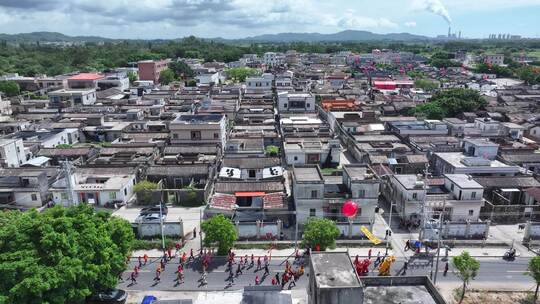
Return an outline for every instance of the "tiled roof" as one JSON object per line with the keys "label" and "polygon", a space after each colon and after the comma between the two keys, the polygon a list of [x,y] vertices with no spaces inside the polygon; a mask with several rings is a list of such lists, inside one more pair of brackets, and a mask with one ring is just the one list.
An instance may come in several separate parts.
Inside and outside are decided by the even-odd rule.
{"label": "tiled roof", "polygon": [[233,195],[227,194],[217,193],[212,196],[210,203],[210,207],[216,209],[226,210],[231,211],[235,209],[236,201],[236,197]]}
{"label": "tiled roof", "polygon": [[285,198],[285,194],[283,193],[272,193],[265,195],[263,198],[263,205],[264,209],[276,209],[285,208],[285,203],[284,205]]}

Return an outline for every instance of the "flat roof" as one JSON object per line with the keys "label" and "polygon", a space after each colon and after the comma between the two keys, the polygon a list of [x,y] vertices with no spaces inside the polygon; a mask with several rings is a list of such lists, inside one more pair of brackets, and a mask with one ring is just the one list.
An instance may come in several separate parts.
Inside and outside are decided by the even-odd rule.
{"label": "flat roof", "polygon": [[97,73],[80,73],[78,74],[68,78],[68,82],[69,80],[84,81],[93,81],[101,79],[105,78],[103,77],[105,76]]}
{"label": "flat roof", "polygon": [[369,286],[364,288],[364,304],[394,303],[407,304],[438,304],[425,286],[416,285],[414,286]]}
{"label": "flat roof", "polygon": [[184,114],[177,117],[174,122],[188,123],[191,124],[212,123],[215,123],[220,122],[223,118],[224,116],[220,114]]}
{"label": "flat roof", "polygon": [[293,173],[296,181],[301,182],[316,182],[323,181],[323,178],[317,166],[310,166],[306,167],[294,167],[293,169]]}
{"label": "flat roof", "polygon": [[311,252],[311,263],[314,271],[310,275],[315,276],[316,283],[319,288],[323,288],[344,287],[348,288],[355,287],[360,287],[362,286],[354,271],[350,258],[347,252]]}
{"label": "flat roof", "polygon": [[469,188],[467,189],[473,188],[477,188],[479,189],[484,188],[480,184],[473,179],[470,175],[464,174],[445,174],[444,176],[461,188]]}

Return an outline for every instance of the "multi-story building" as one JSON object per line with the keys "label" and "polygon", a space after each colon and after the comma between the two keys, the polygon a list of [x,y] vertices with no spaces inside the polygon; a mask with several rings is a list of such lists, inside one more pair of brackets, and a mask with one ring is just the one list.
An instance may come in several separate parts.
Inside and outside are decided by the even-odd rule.
{"label": "multi-story building", "polygon": [[110,74],[99,80],[97,84],[100,89],[103,90],[109,89],[111,88],[115,88],[121,91],[128,90],[130,85],[129,79],[126,72],[120,72],[118,73]]}
{"label": "multi-story building", "polygon": [[311,112],[315,112],[315,96],[311,93],[300,93],[278,92],[278,111],[281,113],[292,113],[296,112],[301,113]]}
{"label": "multi-story building", "polygon": [[487,54],[483,56],[483,62],[487,64],[494,65],[503,65],[504,63],[504,55],[502,54]]}
{"label": "multi-story building", "polygon": [[171,135],[171,144],[188,144],[192,145],[203,144],[217,144],[224,150],[227,136],[226,133],[227,120],[224,115],[212,114],[196,114],[192,115],[180,115],[175,120],[170,123],[169,127]]}
{"label": "multi-story building", "polygon": [[279,64],[277,54],[274,52],[265,52],[263,56],[263,63],[268,67],[273,67]]}
{"label": "multi-story building", "polygon": [[95,104],[97,97],[95,89],[63,89],[47,93],[49,98],[51,108],[60,108],[77,107],[91,105]]}
{"label": "multi-story building", "polygon": [[19,168],[17,169],[4,169],[0,170],[0,204],[6,204],[18,206],[25,208],[35,208],[40,207],[48,201],[48,197],[49,185],[46,171],[42,169],[33,169]]}
{"label": "multi-story building", "polygon": [[376,207],[378,202],[380,181],[372,172],[370,168],[364,165],[345,165],[342,177],[328,176],[323,176],[318,165],[308,165],[306,166],[293,166],[293,193],[297,214],[297,220],[303,224],[311,217],[323,217],[332,219],[341,222],[346,222],[347,220],[341,213],[341,208],[344,203],[349,200],[353,200],[359,205],[359,209],[356,215],[352,220],[356,222],[368,223],[372,222]]}
{"label": "multi-story building", "polygon": [[94,90],[98,88],[98,82],[104,78],[104,75],[95,73],[82,73],[69,77],[67,80],[68,88],[76,90],[87,90],[92,89]]}
{"label": "multi-story building", "polygon": [[427,184],[423,178],[416,175],[392,175],[390,181],[391,185],[389,190],[384,192],[388,199],[395,203],[395,209],[402,219],[407,220],[415,220],[420,221],[421,211],[421,207],[424,202],[425,206],[425,211],[428,215],[442,212],[446,220],[454,221],[477,220],[479,216],[481,207],[484,205],[483,194],[483,187],[469,176],[464,174],[444,174],[444,182],[440,183],[428,179]]}
{"label": "multi-story building", "polygon": [[247,92],[252,93],[258,93],[271,92],[273,83],[274,77],[271,73],[265,73],[261,76],[247,77],[245,81]]}
{"label": "multi-story building", "polygon": [[139,80],[153,81],[155,84],[159,83],[160,73],[168,67],[169,60],[146,60],[142,61],[139,61],[138,64],[139,71],[138,72]]}
{"label": "multi-story building", "polygon": [[18,167],[27,161],[27,158],[24,149],[23,140],[19,138],[15,139],[0,139],[0,167],[8,168],[9,167]]}

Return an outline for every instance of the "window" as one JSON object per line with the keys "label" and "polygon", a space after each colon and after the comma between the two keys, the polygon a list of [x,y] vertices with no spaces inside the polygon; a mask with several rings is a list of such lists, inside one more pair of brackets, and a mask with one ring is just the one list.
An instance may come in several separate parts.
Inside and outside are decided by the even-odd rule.
{"label": "window", "polygon": [[476,198],[476,192],[472,192],[471,195],[471,197],[472,199]]}
{"label": "window", "polygon": [[318,191],[316,190],[312,190],[311,193],[311,198],[313,199],[318,197]]}
{"label": "window", "polygon": [[298,159],[298,157],[296,156],[294,156],[294,161],[297,161]]}
{"label": "window", "polygon": [[316,215],[316,209],[310,209],[309,214],[310,212],[310,217],[315,217]]}
{"label": "window", "polygon": [[36,201],[37,199],[37,195],[35,194],[31,194],[31,197],[32,201]]}
{"label": "window", "polygon": [[214,133],[214,139],[218,139],[219,137],[219,133]]}
{"label": "window", "polygon": [[454,189],[454,184],[451,184],[451,187],[450,187],[453,192]]}
{"label": "window", "polygon": [[194,140],[200,140],[201,138],[201,132],[199,131],[191,131],[191,139]]}
{"label": "window", "polygon": [[474,214],[474,210],[469,210],[468,213],[469,216],[473,216]]}
{"label": "window", "polygon": [[413,199],[417,199],[417,193],[413,193],[412,196]]}
{"label": "window", "polygon": [[68,198],[68,194],[66,193],[61,193],[61,199],[63,200],[67,200]]}
{"label": "window", "polygon": [[173,139],[178,139],[178,134],[177,133],[173,133]]}
{"label": "window", "polygon": [[127,195],[127,189],[124,189],[124,195]]}
{"label": "window", "polygon": [[365,196],[365,190],[359,190],[358,193],[358,197],[360,198],[364,198]]}
{"label": "window", "polygon": [[109,192],[109,199],[112,200],[116,200],[117,196],[117,193],[115,192]]}

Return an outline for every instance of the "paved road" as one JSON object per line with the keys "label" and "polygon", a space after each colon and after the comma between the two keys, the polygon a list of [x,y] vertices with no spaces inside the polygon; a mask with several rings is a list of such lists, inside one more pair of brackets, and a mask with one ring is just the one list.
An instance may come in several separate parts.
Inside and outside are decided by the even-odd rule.
{"label": "paved road", "polygon": [[[275,258],[273,257],[269,264],[270,276],[263,277],[264,269],[256,271],[256,265],[253,267],[246,267],[241,275],[235,277],[234,284],[230,287],[228,279],[229,275],[225,258],[213,258],[209,267],[206,285],[201,285],[200,282],[202,268],[199,261],[192,262],[188,262],[184,270],[184,283],[178,285],[175,280],[179,259],[176,258],[166,264],[165,270],[161,276],[161,280],[158,284],[153,280],[155,276],[155,272],[159,263],[159,258],[151,259],[147,265],[142,267],[135,285],[129,279],[134,266],[138,264],[137,259],[132,259],[129,267],[129,271],[124,272],[122,276],[124,280],[119,286],[119,288],[130,290],[158,290],[175,291],[236,290],[241,289],[246,286],[255,285],[255,279],[258,275],[262,285],[271,285],[271,281],[277,272],[282,273],[285,268],[285,263],[286,257]],[[297,282],[297,288],[302,288],[307,286],[307,280],[305,274]],[[233,272],[236,272],[237,264],[233,265]],[[294,268],[299,267],[296,264]]]}
{"label": "paved road", "polygon": [[[207,285],[201,286],[199,280],[201,276],[201,267],[198,261],[188,263],[185,269],[185,279],[183,284],[176,284],[176,271],[178,264],[177,258],[168,263],[159,283],[154,282],[155,271],[159,263],[159,259],[152,259],[149,264],[143,267],[137,279],[137,283],[132,285],[128,279],[133,268],[137,263],[136,259],[132,260],[130,267],[123,275],[125,282],[119,284],[119,288],[130,290],[198,291],[235,290],[255,284],[255,278],[257,274],[261,280],[261,285],[269,285],[276,272],[283,273],[286,257],[273,257],[270,263],[270,276],[263,277],[264,270],[255,271],[255,267],[245,269],[241,275],[235,278],[233,286],[228,286],[228,274],[225,258],[214,258],[209,268]],[[506,285],[510,287],[523,288],[528,288],[534,285],[532,278],[525,275],[528,262],[528,258],[518,258],[510,263],[499,258],[479,258],[481,268],[474,283]],[[418,260],[410,262],[406,275],[425,275],[430,276],[431,268],[428,260]],[[459,285],[461,281],[452,271],[452,266],[446,276],[443,276],[445,262],[441,261],[439,265],[438,282]],[[398,258],[391,271],[392,275],[401,275],[404,259]],[[296,289],[307,287],[308,267],[305,268],[306,273],[298,280]],[[379,271],[373,270],[367,275],[376,276]],[[232,268],[236,270],[236,265]],[[434,263],[433,272],[435,267]]]}

